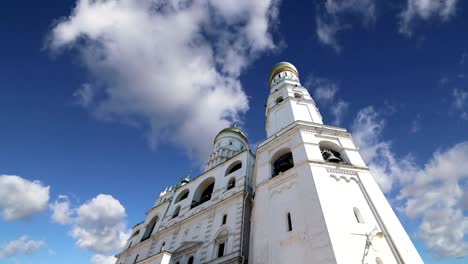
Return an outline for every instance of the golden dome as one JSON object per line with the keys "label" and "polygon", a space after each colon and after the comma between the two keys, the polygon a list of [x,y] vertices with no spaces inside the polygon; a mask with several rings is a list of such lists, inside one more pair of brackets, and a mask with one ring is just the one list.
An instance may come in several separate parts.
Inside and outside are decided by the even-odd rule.
{"label": "golden dome", "polygon": [[288,62],[278,62],[273,68],[270,75],[269,82],[271,83],[274,76],[280,72],[285,71],[290,71],[294,73],[298,78],[299,76],[299,74],[295,66],[292,64]]}
{"label": "golden dome", "polygon": [[248,141],[247,137],[244,133],[244,132],[237,128],[233,127],[230,127],[226,128],[220,131],[215,138],[215,142],[217,138],[220,135],[225,132],[232,132],[237,134],[244,138],[247,142]]}

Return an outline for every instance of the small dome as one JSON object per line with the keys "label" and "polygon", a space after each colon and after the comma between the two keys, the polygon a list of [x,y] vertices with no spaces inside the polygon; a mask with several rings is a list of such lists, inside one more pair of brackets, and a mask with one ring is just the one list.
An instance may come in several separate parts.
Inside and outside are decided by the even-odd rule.
{"label": "small dome", "polygon": [[233,127],[228,127],[230,128],[226,128],[220,131],[216,136],[214,141],[216,142],[216,140],[222,133],[227,132],[231,132],[235,133],[239,135],[247,141],[248,141],[247,137],[244,132],[237,128]]}
{"label": "small dome", "polygon": [[269,82],[271,83],[275,75],[283,71],[290,71],[294,73],[298,78],[299,76],[299,75],[298,71],[294,65],[288,62],[278,62],[273,68],[270,75]]}

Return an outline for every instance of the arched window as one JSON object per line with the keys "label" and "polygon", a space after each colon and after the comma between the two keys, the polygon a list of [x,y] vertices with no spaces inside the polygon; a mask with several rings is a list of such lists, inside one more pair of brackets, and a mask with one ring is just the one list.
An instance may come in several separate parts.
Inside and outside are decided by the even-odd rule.
{"label": "arched window", "polygon": [[227,170],[226,169],[226,173],[225,176],[230,174],[242,168],[242,163],[241,161],[237,161],[235,162],[229,166]]}
{"label": "arched window", "polygon": [[180,206],[178,206],[174,209],[173,218],[174,218],[178,216],[180,211]]}
{"label": "arched window", "polygon": [[218,233],[216,236],[215,241],[216,257],[223,257],[225,254],[227,242],[229,236],[229,232],[227,228],[222,228]]}
{"label": "arched window", "polygon": [[345,152],[341,151],[341,147],[331,142],[325,141],[323,141],[319,143],[319,147],[324,161],[328,162],[344,164],[349,164],[349,162],[347,158]]}
{"label": "arched window", "polygon": [[297,98],[302,98],[302,94],[297,92],[295,94],[294,92],[294,97]]}
{"label": "arched window", "polygon": [[355,207],[354,206],[353,210],[356,220],[359,223],[364,223],[364,220],[361,214],[359,209]]}
{"label": "arched window", "polygon": [[228,215],[224,214],[222,220],[222,225],[225,225],[227,221],[227,216]]}
{"label": "arched window", "polygon": [[283,97],[281,96],[277,98],[276,101],[277,104],[281,103],[283,101]]}
{"label": "arched window", "polygon": [[229,181],[227,186],[227,190],[229,190],[235,187],[235,179],[233,176]]}
{"label": "arched window", "polygon": [[176,203],[187,198],[189,193],[189,191],[190,190],[186,189],[182,191],[177,197],[175,201],[175,203]]}
{"label": "arched window", "polygon": [[197,189],[195,193],[194,198],[192,201],[191,208],[193,208],[205,202],[210,200],[214,188],[215,180],[213,177],[209,177],[211,178],[206,179]]}
{"label": "arched window", "polygon": [[155,216],[147,225],[145,231],[145,232],[141,240],[142,241],[143,241],[149,238],[151,235],[153,231],[158,220],[158,216]]}
{"label": "arched window", "polygon": [[274,155],[273,157],[272,168],[273,166],[272,177],[278,176],[277,175],[286,171],[293,167],[294,167],[293,155],[292,155],[291,151],[287,150],[283,150]]}
{"label": "arched window", "polygon": [[192,255],[188,260],[187,264],[193,264],[194,260],[194,258]]}

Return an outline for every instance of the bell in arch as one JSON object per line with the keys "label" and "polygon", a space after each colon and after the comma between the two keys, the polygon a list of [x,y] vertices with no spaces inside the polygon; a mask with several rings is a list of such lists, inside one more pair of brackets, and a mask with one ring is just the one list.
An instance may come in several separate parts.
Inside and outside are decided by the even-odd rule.
{"label": "bell in arch", "polygon": [[323,149],[325,150],[322,150],[322,155],[325,161],[330,162],[338,163],[343,161],[339,158],[339,154],[335,155],[336,154],[332,151],[327,149]]}

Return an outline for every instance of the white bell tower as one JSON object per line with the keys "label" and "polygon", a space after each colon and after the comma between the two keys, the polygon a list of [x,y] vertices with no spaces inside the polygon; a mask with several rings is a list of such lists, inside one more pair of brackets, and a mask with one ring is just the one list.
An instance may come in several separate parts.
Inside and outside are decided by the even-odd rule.
{"label": "white bell tower", "polygon": [[273,68],[270,78],[271,89],[266,110],[266,125],[267,139],[258,146],[253,178],[254,196],[251,223],[250,251],[249,262],[255,264],[298,263],[331,264],[398,263],[417,264],[423,262],[411,241],[360,155],[349,133],[344,129],[323,124],[321,115],[306,88],[301,86],[297,69],[291,63],[281,62]]}

